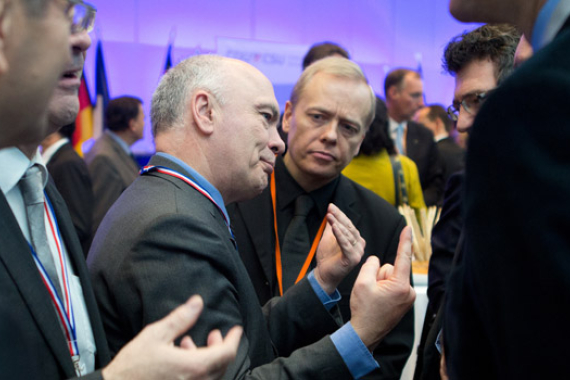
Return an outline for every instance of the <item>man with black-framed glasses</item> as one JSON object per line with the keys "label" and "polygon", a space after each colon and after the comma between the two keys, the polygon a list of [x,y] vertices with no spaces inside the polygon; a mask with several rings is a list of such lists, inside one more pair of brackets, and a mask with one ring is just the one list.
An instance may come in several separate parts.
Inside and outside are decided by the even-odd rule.
{"label": "man with black-framed glasses", "polygon": [[241,333],[239,328],[231,330],[224,340],[219,332],[212,332],[207,348],[197,348],[188,337],[183,338],[178,348],[172,342],[194,324],[203,307],[200,297],[193,297],[162,320],[150,325],[134,339],[110,362],[106,339],[79,243],[66,208],[37,153],[37,146],[47,134],[75,119],[78,111],[77,94],[86,51],[92,42],[87,34],[93,24],[96,9],[80,1],[49,0],[45,1],[17,0],[0,0],[0,105],[0,223],[0,377],[8,379],[61,379],[81,376],[90,379],[189,379],[220,378],[236,354]]}
{"label": "man with black-framed glasses", "polygon": [[[443,69],[455,78],[455,86],[453,103],[448,109],[448,115],[456,124],[458,131],[468,133],[482,105],[500,83],[512,72],[515,52],[520,35],[512,25],[484,25],[473,30],[454,37],[444,49]],[[428,278],[428,293],[429,301],[422,333],[422,338],[418,352],[418,359],[414,380],[435,380],[440,378],[440,354],[436,348],[435,341],[441,330],[443,317],[442,306],[449,274],[456,257],[462,256],[463,242],[462,234],[464,223],[462,212],[465,175],[463,170],[449,177],[446,188],[441,216],[432,233],[432,255],[430,260]]]}

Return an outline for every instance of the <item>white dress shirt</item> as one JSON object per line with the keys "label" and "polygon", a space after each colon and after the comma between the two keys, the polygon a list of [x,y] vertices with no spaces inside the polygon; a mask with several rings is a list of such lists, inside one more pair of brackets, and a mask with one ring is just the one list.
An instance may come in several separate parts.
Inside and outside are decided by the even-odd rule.
{"label": "white dress shirt", "polygon": [[[29,242],[31,241],[24,201],[18,183],[29,167],[35,164],[39,165],[44,178],[44,188],[47,183],[48,176],[46,168],[38,151],[31,161],[18,149],[13,147],[0,150],[0,189],[4,194],[25,238]],[[82,375],[93,372],[96,349],[92,329],[83,296],[80,280],[73,271],[73,265],[69,264],[68,268],[71,299],[75,316],[77,340],[80,356],[80,366]],[[44,212],[45,223],[49,246],[55,262],[60,282],[60,287],[63,288],[63,278],[55,239],[49,227],[48,216]],[[66,261],[70,263],[69,255],[63,241],[62,252]]]}

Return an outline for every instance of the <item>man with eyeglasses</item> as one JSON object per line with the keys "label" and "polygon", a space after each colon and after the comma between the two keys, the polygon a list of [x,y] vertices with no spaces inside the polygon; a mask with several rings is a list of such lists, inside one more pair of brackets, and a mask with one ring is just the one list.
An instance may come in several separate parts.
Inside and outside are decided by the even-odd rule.
{"label": "man with eyeglasses", "polygon": [[[93,24],[96,9],[81,2],[56,0],[43,2],[18,0],[0,1],[1,55],[0,98],[2,147],[0,151],[0,290],[0,377],[10,379],[60,379],[81,376],[92,379],[182,379],[220,378],[236,353],[241,333],[239,328],[231,330],[224,340],[219,332],[213,332],[209,341],[210,347],[197,349],[189,337],[183,338],[177,348],[172,342],[195,323],[203,307],[200,297],[194,297],[162,320],[151,325],[126,346],[111,363],[104,332],[91,287],[81,249],[67,210],[52,182],[48,180],[45,169],[37,152],[37,146],[44,136],[74,119],[78,110],[77,94],[86,51],[91,42],[87,33]],[[15,95],[8,100],[4,96],[8,89]]]}
{"label": "man with eyeglasses", "polygon": [[[506,79],[513,69],[514,57],[520,35],[513,26],[505,25],[485,25],[455,37],[449,42],[444,51],[443,64],[444,69],[455,78],[455,87],[453,104],[448,109],[449,117],[456,122],[458,131],[463,132],[469,131],[478,112],[482,105],[495,88]],[[461,257],[464,247],[461,236],[464,223],[462,214],[465,173],[462,171],[450,177],[446,187],[441,217],[432,234],[432,255],[430,260],[428,278],[428,294],[429,300],[416,367],[415,380],[439,379],[440,355],[435,345],[436,338],[441,330],[443,317],[442,304],[446,290],[447,280],[453,264],[455,256]]]}

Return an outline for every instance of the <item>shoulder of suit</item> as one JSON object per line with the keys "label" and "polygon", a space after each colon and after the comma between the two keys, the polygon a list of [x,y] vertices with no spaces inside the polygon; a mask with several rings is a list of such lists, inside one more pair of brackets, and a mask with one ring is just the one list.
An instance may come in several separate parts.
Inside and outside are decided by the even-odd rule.
{"label": "shoulder of suit", "polygon": [[408,129],[418,134],[422,135],[422,137],[427,136],[425,137],[429,136],[432,140],[434,139],[433,132],[422,124],[414,122],[415,121],[409,121],[408,124]]}
{"label": "shoulder of suit", "polygon": [[[388,217],[392,215],[399,218],[399,214],[395,207],[372,191],[345,176],[341,174],[339,185],[335,197],[338,197],[340,193],[353,197],[355,202],[362,211],[362,213],[382,213]],[[354,191],[345,191],[348,189],[352,189]]]}

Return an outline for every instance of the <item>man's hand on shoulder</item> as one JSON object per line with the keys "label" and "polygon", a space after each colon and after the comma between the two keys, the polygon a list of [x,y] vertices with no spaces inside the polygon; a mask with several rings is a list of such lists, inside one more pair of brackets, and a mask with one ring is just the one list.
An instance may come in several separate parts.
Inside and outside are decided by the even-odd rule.
{"label": "man's hand on shoulder", "polygon": [[201,379],[218,379],[223,376],[228,366],[235,358],[242,333],[242,328],[238,326],[231,329],[224,339],[219,330],[214,330],[209,334],[207,347],[197,348],[189,336],[183,338],[179,348],[173,344],[174,340],[193,326],[196,322],[203,308],[203,302],[200,296],[193,296],[184,304],[178,307],[163,319],[147,326],[130,342],[120,351],[114,359],[102,372],[105,380],[128,379],[144,380],[149,379],[184,379],[188,380]]}
{"label": "man's hand on shoulder", "polygon": [[317,266],[315,269],[314,274],[319,284],[327,294],[331,294],[351,270],[361,261],[366,243],[357,229],[346,215],[337,207],[333,204],[329,204],[327,215],[327,225],[317,250]]}

